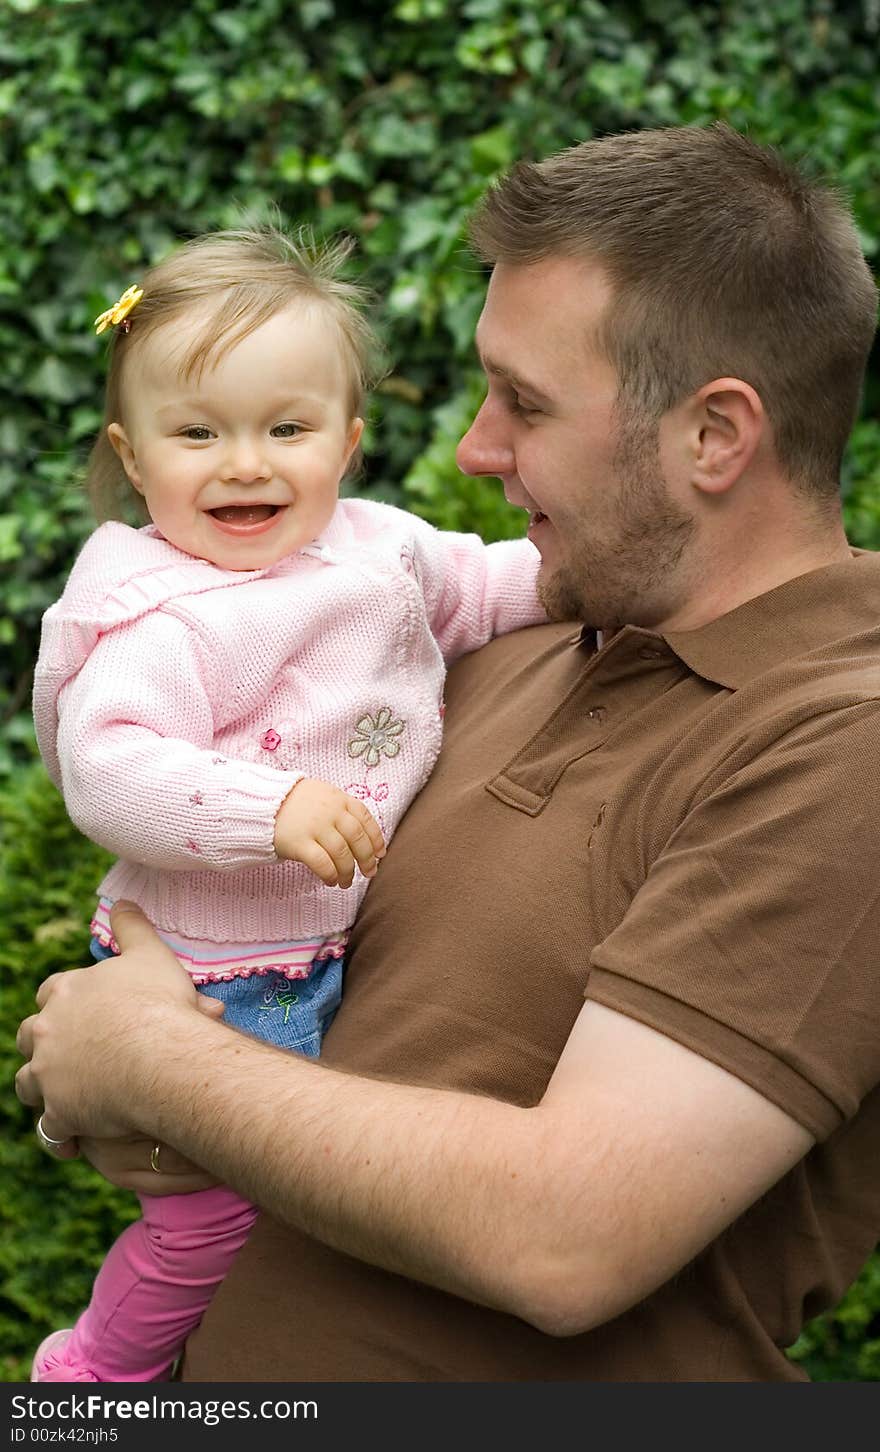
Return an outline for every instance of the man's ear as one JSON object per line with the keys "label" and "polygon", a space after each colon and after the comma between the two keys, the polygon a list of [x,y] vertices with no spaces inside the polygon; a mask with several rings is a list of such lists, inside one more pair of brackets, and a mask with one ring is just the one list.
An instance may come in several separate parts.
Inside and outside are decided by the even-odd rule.
{"label": "man's ear", "polygon": [[143,493],[143,489],[137,465],[136,457],[128,436],[123,428],[119,423],[114,421],[107,426],[107,434],[113,448],[119,457],[128,478],[132,485],[138,492]]}
{"label": "man's ear", "polygon": [[768,427],[767,417],[759,395],[751,385],[740,379],[721,378],[704,385],[690,400],[689,440],[692,459],[692,482],[695,488],[708,495],[720,495],[734,485],[751,463]]}

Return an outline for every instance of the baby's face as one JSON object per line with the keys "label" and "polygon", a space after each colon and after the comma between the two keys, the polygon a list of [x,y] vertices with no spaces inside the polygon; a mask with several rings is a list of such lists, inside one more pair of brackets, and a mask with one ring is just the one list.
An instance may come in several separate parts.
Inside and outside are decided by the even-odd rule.
{"label": "baby's face", "polygon": [[205,320],[163,326],[147,337],[128,362],[124,382],[124,422],[111,424],[108,431],[134,487],[144,496],[152,520],[167,539],[183,551],[232,571],[265,568],[314,540],[326,527],[337,504],[339,483],[362,431],[362,420],[350,417],[346,374],[336,329],[320,308],[294,305],[270,319],[234,346],[194,381],[180,378],[179,364]]}

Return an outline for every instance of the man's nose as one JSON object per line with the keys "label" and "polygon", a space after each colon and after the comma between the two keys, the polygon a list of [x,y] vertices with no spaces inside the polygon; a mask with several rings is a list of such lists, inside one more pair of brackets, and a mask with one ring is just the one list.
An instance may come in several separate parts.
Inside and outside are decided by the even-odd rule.
{"label": "man's nose", "polygon": [[461,472],[473,476],[488,475],[503,478],[516,472],[515,457],[510,443],[506,421],[500,403],[487,397],[479,410],[471,426],[462,438],[456,450],[456,462]]}
{"label": "man's nose", "polygon": [[224,482],[248,483],[261,481],[270,478],[272,472],[264,451],[256,439],[241,437],[230,441],[227,447],[220,475]]}

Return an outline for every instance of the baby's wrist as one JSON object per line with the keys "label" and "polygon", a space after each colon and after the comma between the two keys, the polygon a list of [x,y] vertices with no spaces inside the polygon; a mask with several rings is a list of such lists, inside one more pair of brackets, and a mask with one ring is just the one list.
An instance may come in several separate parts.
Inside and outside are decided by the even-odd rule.
{"label": "baby's wrist", "polygon": [[299,787],[309,778],[302,776],[291,787],[282,801],[276,813],[274,825],[273,843],[276,856],[282,859],[289,859],[290,855],[289,846],[287,839],[290,828],[292,815],[296,813],[296,807],[291,800]]}

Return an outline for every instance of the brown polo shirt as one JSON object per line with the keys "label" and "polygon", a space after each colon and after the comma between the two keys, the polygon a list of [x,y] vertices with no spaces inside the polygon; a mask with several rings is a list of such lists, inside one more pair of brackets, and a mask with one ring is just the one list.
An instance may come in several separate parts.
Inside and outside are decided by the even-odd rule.
{"label": "brown polo shirt", "polygon": [[[600,649],[570,626],[544,626],[495,641],[449,673],[446,741],[434,776],[411,808],[367,897],[354,934],[343,1005],[324,1046],[325,1062],[351,1071],[469,1091],[528,1106],[539,1101],[586,995],[654,1027],[739,1076],[805,1126],[819,1141],[810,1154],[688,1266],[635,1309],[584,1335],[554,1340],[521,1321],[360,1263],[263,1217],[190,1343],[184,1375],[191,1380],[360,1381],[731,1381],[803,1379],[784,1354],[805,1321],[840,1298],[880,1237],[880,572],[880,557],[863,555],[795,579],[699,630],[661,636],[628,626]],[[278,1154],[297,1123],[279,1121]]]}

